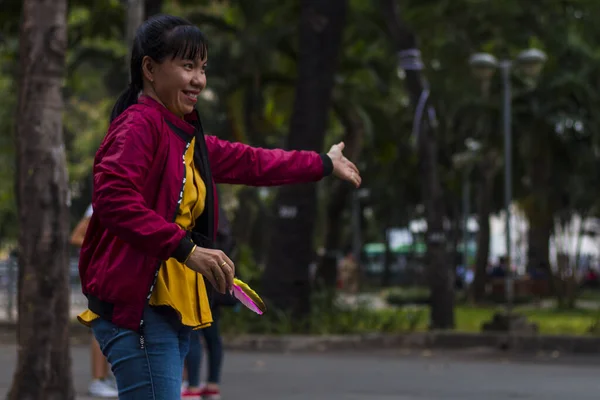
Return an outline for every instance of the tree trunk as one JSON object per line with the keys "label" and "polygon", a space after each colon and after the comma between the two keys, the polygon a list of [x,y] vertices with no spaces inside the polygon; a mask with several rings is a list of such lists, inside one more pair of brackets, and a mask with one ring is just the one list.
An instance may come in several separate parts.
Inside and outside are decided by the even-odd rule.
{"label": "tree trunk", "polygon": [[569,268],[567,276],[565,276],[565,307],[569,309],[573,309],[576,307],[580,289],[578,276],[578,272],[580,269],[581,254],[583,243],[583,236],[585,233],[585,223],[588,215],[584,214],[581,217],[581,222],[578,229],[576,229],[577,238],[575,254],[571,262],[571,268]]}
{"label": "tree trunk", "polygon": [[[347,0],[331,0],[326,2],[318,0],[303,0],[301,4],[298,71],[295,99],[287,145],[291,149],[296,149],[321,151],[324,143],[325,130],[327,126],[331,95],[341,42],[347,6]],[[279,189],[275,200],[273,228],[267,264],[264,275],[264,296],[271,301],[273,306],[291,312],[297,317],[306,317],[310,311],[310,297],[309,265],[312,261],[313,237],[317,209],[316,202],[316,187],[313,183],[287,186]]]}
{"label": "tree trunk", "polygon": [[492,201],[494,182],[495,168],[485,165],[486,161],[483,161],[484,165],[481,166],[480,183],[478,188],[477,199],[478,219],[479,230],[477,234],[477,247],[475,270],[475,274],[472,291],[472,297],[474,302],[482,302],[485,296],[485,288],[487,277],[487,270],[490,247],[490,216],[492,208]]}
{"label": "tree trunk", "polygon": [[[340,181],[336,181],[332,185],[329,198],[330,200],[327,208],[325,234],[325,255],[321,260],[317,272],[317,280],[325,289],[334,290],[337,282],[337,253],[339,252],[341,244],[342,222],[342,215],[347,205],[347,201],[352,193],[352,186]],[[364,126],[355,110],[336,106],[335,109],[337,114],[345,129],[345,133],[344,142],[346,146],[345,151],[347,157],[357,163],[363,146],[364,132]]]}
{"label": "tree trunk", "polygon": [[126,33],[126,43],[128,47],[128,51],[127,56],[125,63],[128,72],[130,67],[131,52],[133,43],[137,29],[143,22],[146,14],[145,11],[145,0],[127,0],[127,14],[125,31]]}
{"label": "tree trunk", "polygon": [[[453,210],[447,213],[447,219],[449,222],[449,231],[447,236],[449,245],[448,249],[452,249],[449,258],[452,266],[453,282],[454,287],[456,287],[457,279],[457,266],[463,263],[465,259],[467,238],[465,236],[462,228],[465,216],[462,212],[466,210],[461,210],[461,203],[454,198],[449,196],[446,210]],[[461,240],[465,243],[463,251],[459,251],[459,244]]]}
{"label": "tree trunk", "polygon": [[16,142],[17,146],[17,199],[19,218],[19,290],[18,359],[11,389],[8,398],[12,400],[68,400],[74,398],[69,349],[69,271],[67,255],[68,221],[68,185],[66,159],[62,133],[63,100],[61,91],[64,74],[67,41],[66,20],[67,7],[66,0],[24,0],[20,37],[20,68]]}
{"label": "tree trunk", "polygon": [[529,226],[527,237],[528,241],[527,258],[527,267],[529,271],[540,269],[546,272],[549,279],[549,284],[559,303],[563,302],[563,289],[560,280],[552,270],[549,259],[550,239],[554,226],[554,214],[557,209],[552,189],[553,177],[551,153],[548,149],[532,144],[532,149],[528,155],[527,175],[530,183],[530,193],[528,201],[524,207]]}
{"label": "tree trunk", "polygon": [[238,200],[239,204],[233,223],[233,231],[235,239],[241,244],[249,244],[252,238],[252,228],[256,219],[256,216],[258,212],[258,206],[257,204],[259,201],[257,197],[256,188],[248,187],[243,187],[238,194]]}
{"label": "tree trunk", "polygon": [[384,225],[383,233],[384,241],[384,249],[383,270],[381,280],[381,287],[388,287],[392,286],[392,271],[393,255],[392,250],[390,244],[390,230],[392,227],[390,223],[386,222]]}
{"label": "tree trunk", "polygon": [[536,267],[545,270],[549,267],[549,245],[552,229],[552,217],[550,216],[545,221],[541,220],[531,220],[527,234],[528,238],[528,244],[527,257],[530,268]]}
{"label": "tree trunk", "polygon": [[545,272],[548,278],[548,282],[551,290],[555,296],[559,304],[564,303],[564,295],[563,286],[560,277],[552,270],[549,258],[550,239],[553,228],[553,217],[551,214],[546,216],[534,212],[528,216],[529,228],[527,233],[528,247],[527,251],[528,271],[540,270]]}
{"label": "tree trunk", "polygon": [[252,231],[251,239],[249,243],[253,253],[254,258],[259,266],[266,266],[268,259],[269,243],[269,239],[271,236],[271,230],[272,226],[267,224],[266,227],[264,221],[268,221],[270,214],[269,207],[264,204],[260,198],[257,202],[256,215],[252,227]]}
{"label": "tree trunk", "polygon": [[[431,293],[430,329],[449,329],[454,327],[454,310],[453,267],[446,250],[447,242],[443,224],[445,209],[443,190],[438,172],[437,143],[435,132],[435,122],[431,116],[434,111],[432,107],[424,104],[425,117],[421,123],[421,128],[418,139],[419,166],[422,179],[422,196],[424,203],[428,230],[426,238],[427,252],[426,256],[428,280]],[[399,12],[394,0],[381,0],[383,16],[387,24],[389,32],[398,52],[410,51],[417,52],[417,44],[415,35],[407,28],[399,16]],[[419,67],[414,65],[409,68],[402,64],[398,65],[405,70],[406,76],[406,88],[409,94],[412,106],[416,109],[427,86],[425,79]]]}

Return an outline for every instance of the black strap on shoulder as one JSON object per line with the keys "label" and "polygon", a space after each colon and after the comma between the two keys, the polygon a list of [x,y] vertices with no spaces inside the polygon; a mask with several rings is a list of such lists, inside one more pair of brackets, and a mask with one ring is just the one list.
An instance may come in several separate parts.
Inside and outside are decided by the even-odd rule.
{"label": "black strap on shoulder", "polygon": [[193,138],[193,136],[185,133],[182,129],[178,127],[169,121],[165,121],[172,131],[183,140],[187,143],[191,142]]}

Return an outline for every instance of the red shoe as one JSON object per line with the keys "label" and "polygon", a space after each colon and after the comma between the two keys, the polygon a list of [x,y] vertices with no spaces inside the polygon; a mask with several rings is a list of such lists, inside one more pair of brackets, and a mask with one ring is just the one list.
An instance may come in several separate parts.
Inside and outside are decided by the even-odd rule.
{"label": "red shoe", "polygon": [[202,400],[221,400],[220,391],[219,389],[208,388],[204,388],[202,391]]}
{"label": "red shoe", "polygon": [[182,399],[191,400],[202,400],[203,390],[202,388],[189,390],[191,389],[185,388],[181,393],[181,397]]}

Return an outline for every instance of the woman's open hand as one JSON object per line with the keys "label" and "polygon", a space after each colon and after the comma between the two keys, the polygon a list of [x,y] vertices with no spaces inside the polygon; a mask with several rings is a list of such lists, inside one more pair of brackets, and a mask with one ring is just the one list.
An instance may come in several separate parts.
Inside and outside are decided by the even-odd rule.
{"label": "woman's open hand", "polygon": [[234,264],[225,253],[219,250],[196,247],[185,264],[188,267],[206,277],[211,284],[221,293],[225,293],[231,290],[235,273],[235,268]]}
{"label": "woman's open hand", "polygon": [[361,183],[360,173],[357,167],[342,154],[345,144],[341,141],[339,144],[333,145],[327,154],[333,162],[333,174],[339,178],[352,183],[355,187],[359,187]]}

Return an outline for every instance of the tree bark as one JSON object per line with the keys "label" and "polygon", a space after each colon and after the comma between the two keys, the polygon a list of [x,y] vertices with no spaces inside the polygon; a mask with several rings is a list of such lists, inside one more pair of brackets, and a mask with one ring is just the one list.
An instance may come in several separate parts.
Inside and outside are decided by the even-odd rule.
{"label": "tree bark", "polygon": [[[324,143],[325,128],[327,127],[331,96],[346,14],[347,0],[302,0],[301,5],[299,44],[298,77],[295,98],[287,147],[293,149],[321,151]],[[317,210],[316,201],[316,187],[313,183],[287,186],[279,189],[275,200],[273,228],[267,264],[264,274],[264,294],[274,307],[289,311],[296,317],[301,319],[310,313],[310,297],[309,265],[313,256],[313,235]]]}
{"label": "tree bark", "polygon": [[66,159],[62,131],[63,100],[61,91],[64,75],[67,34],[66,20],[67,6],[66,0],[24,0],[20,38],[20,69],[16,135],[17,155],[17,198],[19,221],[19,290],[18,359],[11,389],[8,398],[12,400],[68,400],[74,398],[69,349],[69,272],[67,255],[68,223],[68,185]]}
{"label": "tree bark", "polygon": [[238,197],[239,204],[233,223],[233,231],[235,239],[241,244],[249,244],[252,238],[252,228],[255,222],[258,211],[258,198],[255,188],[245,187],[240,190]]}
{"label": "tree bark", "polygon": [[525,207],[525,213],[527,217],[529,226],[527,237],[528,241],[527,258],[527,267],[529,271],[540,269],[546,272],[549,279],[549,284],[559,303],[563,302],[564,295],[561,280],[552,269],[549,261],[550,239],[554,226],[554,214],[558,208],[555,193],[552,189],[555,184],[552,168],[553,164],[550,150],[542,146],[531,144],[531,150],[528,155],[527,174],[530,185],[529,201]]}
{"label": "tree bark", "polygon": [[[426,116],[433,110],[432,106],[425,105],[425,114],[418,139],[419,167],[422,179],[422,197],[424,202],[427,225],[428,229],[426,238],[427,250],[426,258],[428,279],[431,295],[430,329],[449,329],[454,327],[454,308],[453,265],[446,251],[447,239],[443,224],[445,213],[444,195],[438,169],[437,142],[434,121]],[[398,52],[409,50],[417,50],[417,42],[415,36],[400,18],[398,8],[394,0],[381,0],[383,18],[386,23],[391,37]],[[405,68],[401,63],[400,67],[404,69],[406,76],[405,80],[411,103],[416,108],[427,85],[425,78],[420,70],[416,68]]]}
{"label": "tree bark", "polygon": [[550,247],[549,243],[553,227],[553,217],[550,213],[546,218],[534,219],[529,219],[529,228],[527,234],[528,239],[527,260],[528,258],[529,269],[540,268],[544,270],[549,270],[550,263],[549,260],[549,251]]}
{"label": "tree bark", "polygon": [[127,0],[127,14],[125,31],[126,33],[126,42],[128,49],[127,57],[125,63],[128,72],[130,68],[131,53],[136,31],[146,18],[145,5],[146,7],[145,0]]}
{"label": "tree bark", "polygon": [[383,233],[384,241],[384,249],[383,270],[381,278],[381,287],[388,287],[392,286],[392,267],[393,257],[392,250],[390,245],[390,241],[389,232],[392,227],[390,223],[386,222],[384,225]]}
{"label": "tree bark", "polygon": [[563,291],[561,280],[552,269],[549,259],[550,239],[553,229],[554,222],[552,214],[541,213],[538,215],[530,213],[528,216],[529,228],[527,234],[528,247],[527,251],[528,271],[541,270],[547,274],[550,287],[560,305],[564,300]]}
{"label": "tree bark", "polygon": [[[325,248],[325,255],[320,261],[317,273],[317,280],[325,289],[334,290],[337,282],[337,254],[341,246],[342,218],[343,213],[347,205],[347,201],[352,191],[352,186],[344,182],[336,181],[331,187],[328,206],[327,206],[324,248]],[[334,108],[341,122],[345,129],[345,135],[344,139],[346,156],[354,162],[358,161],[363,146],[364,132],[364,126],[355,110],[337,104]]]}

